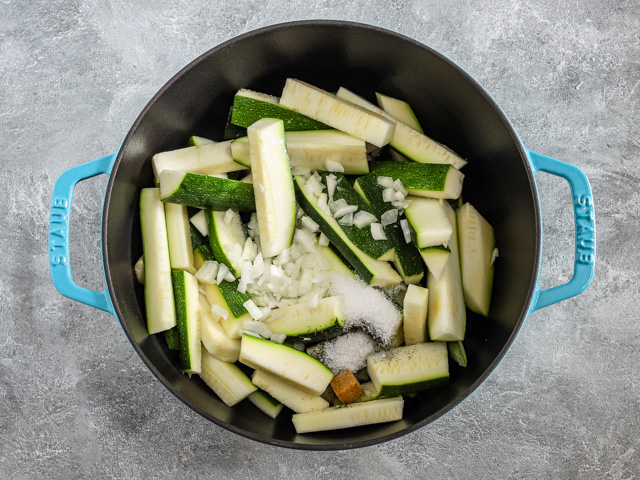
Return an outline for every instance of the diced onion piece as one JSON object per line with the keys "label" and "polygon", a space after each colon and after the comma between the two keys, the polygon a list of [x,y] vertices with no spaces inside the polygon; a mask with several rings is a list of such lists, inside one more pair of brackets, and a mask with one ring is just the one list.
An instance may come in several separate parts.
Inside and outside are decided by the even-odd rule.
{"label": "diced onion piece", "polygon": [[230,282],[234,282],[236,279],[234,275],[229,271],[228,272],[224,277],[224,281]]}
{"label": "diced onion piece", "polygon": [[254,320],[257,320],[261,319],[263,315],[261,310],[251,298],[243,303],[244,308],[245,308]]}
{"label": "diced onion piece", "polygon": [[205,237],[208,236],[208,226],[205,211],[201,209],[199,212],[193,215],[190,219],[191,224]]}
{"label": "diced onion piece", "polygon": [[406,243],[410,243],[411,241],[411,229],[409,225],[409,223],[407,219],[401,219],[400,222],[400,226]]}
{"label": "diced onion piece", "polygon": [[316,308],[318,305],[318,293],[316,292],[311,298],[309,302],[309,307],[312,308]]}
{"label": "diced onion piece", "polygon": [[386,188],[393,187],[393,185],[394,181],[392,177],[384,176],[378,176],[376,180],[377,180],[378,185],[380,185]]}
{"label": "diced onion piece", "polygon": [[382,224],[378,223],[372,223],[371,226],[371,230],[372,236],[374,240],[387,240],[387,238],[383,228]]}
{"label": "diced onion piece", "polygon": [[341,225],[348,226],[352,226],[353,224],[354,217],[354,213],[351,212],[341,217],[337,222]]}
{"label": "diced onion piece", "polygon": [[284,250],[274,259],[274,263],[277,265],[283,265],[289,262],[291,254],[291,250],[292,249],[288,248]]}
{"label": "diced onion piece", "polygon": [[291,170],[292,175],[296,176],[300,176],[309,175],[311,170],[307,167],[297,166],[293,166],[292,165]]}
{"label": "diced onion piece", "polygon": [[381,225],[386,226],[394,223],[397,222],[398,217],[398,213],[399,213],[397,209],[392,209],[385,212],[381,215]]}
{"label": "diced onion piece", "polygon": [[253,264],[249,261],[248,260],[243,262],[242,270],[241,275],[241,282],[242,282],[248,285],[248,284],[253,283],[254,278],[253,277]]}
{"label": "diced onion piece", "polygon": [[330,240],[329,239],[324,233],[320,233],[318,241],[318,245],[321,246],[327,246],[330,244]]}
{"label": "diced onion piece", "polygon": [[318,196],[317,204],[319,209],[320,210],[324,213],[328,215],[332,214],[331,213],[330,207],[328,205],[328,198],[326,193],[322,193],[322,194]]}
{"label": "diced onion piece", "polygon": [[286,339],[286,334],[282,332],[275,332],[277,333],[273,333],[269,339],[274,342],[282,344]]}
{"label": "diced onion piece", "polygon": [[400,179],[396,179],[393,183],[393,186],[396,191],[402,193],[404,197],[408,195],[408,192],[404,187],[401,180]]}
{"label": "diced onion piece", "polygon": [[341,163],[331,160],[327,160],[325,163],[325,167],[326,171],[333,172],[344,172],[344,167]]}
{"label": "diced onion piece", "polygon": [[216,277],[219,269],[219,265],[217,261],[205,261],[198,271],[196,272],[195,277],[200,281],[204,283],[213,284],[218,282]]}
{"label": "diced onion piece", "polygon": [[328,196],[329,199],[333,199],[333,195],[334,195],[337,184],[337,178],[335,175],[331,174],[326,177],[327,190]]}
{"label": "diced onion piece", "polygon": [[211,306],[211,312],[217,319],[217,317],[221,318],[224,320],[228,319],[229,312],[228,310],[219,305],[215,304]]}
{"label": "diced onion piece", "polygon": [[257,254],[257,247],[251,238],[247,238],[243,247],[241,257],[242,255],[243,260],[247,260],[252,261],[254,260]]}
{"label": "diced onion piece", "polygon": [[230,271],[227,265],[221,263],[219,266],[216,278],[216,282],[215,283],[219,285],[225,278],[230,272]]}
{"label": "diced onion piece", "polygon": [[271,338],[272,333],[268,326],[263,323],[259,321],[251,320],[244,320],[243,323],[243,329],[246,331],[254,332],[258,334],[264,338]]}
{"label": "diced onion piece", "polygon": [[348,205],[343,207],[342,207],[337,210],[333,213],[333,217],[337,219],[349,214],[356,212],[358,210],[358,206],[356,205]]}
{"label": "diced onion piece", "polygon": [[341,198],[335,201],[331,201],[328,205],[332,213],[334,213],[342,208],[349,206],[346,200]]}
{"label": "diced onion piece", "polygon": [[353,224],[359,228],[363,228],[368,226],[374,222],[378,219],[372,214],[368,212],[361,210],[354,214]]}
{"label": "diced onion piece", "polygon": [[319,227],[318,223],[314,221],[311,217],[306,216],[302,216],[301,222],[302,226],[311,232],[315,232],[314,233],[318,231]]}
{"label": "diced onion piece", "polygon": [[241,280],[238,282],[238,286],[236,290],[240,293],[246,293],[248,285]]}
{"label": "diced onion piece", "polygon": [[387,188],[385,188],[382,193],[383,193],[383,201],[387,202],[391,202],[394,201],[394,196],[397,192],[391,187]]}
{"label": "diced onion piece", "polygon": [[314,235],[309,232],[305,230],[300,229],[296,229],[294,235],[294,242],[298,244],[303,251],[310,253],[316,251],[315,244],[316,239]]}

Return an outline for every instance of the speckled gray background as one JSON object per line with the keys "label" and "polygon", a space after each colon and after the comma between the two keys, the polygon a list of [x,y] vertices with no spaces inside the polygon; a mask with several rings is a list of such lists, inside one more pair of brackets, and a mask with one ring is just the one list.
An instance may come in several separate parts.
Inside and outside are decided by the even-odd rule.
{"label": "speckled gray background", "polygon": [[[547,478],[630,479],[640,475],[639,287],[640,75],[640,6],[637,1],[568,0],[394,1],[280,0],[188,1],[4,0],[0,3],[0,198],[0,239],[3,258],[0,289],[0,478],[367,478],[472,478],[476,479]],[[380,446],[346,452],[314,453],[286,450],[253,443],[206,422],[171,395],[142,364],[113,317],[57,294],[49,279],[47,245],[48,210],[53,184],[64,170],[115,150],[143,106],[172,75],[195,57],[219,43],[251,29],[288,20],[313,18],[349,19],[374,24],[406,34],[444,53],[474,76],[499,102],[529,148],[580,166],[591,179],[596,206],[599,255],[594,283],[585,294],[531,314],[509,354],[489,379],[461,406],[421,431]],[[569,189],[563,181],[545,175],[539,176],[546,237],[541,285],[552,286],[571,276],[573,247]],[[72,267],[78,284],[101,289],[99,240],[101,197],[106,181],[103,177],[78,185],[72,220]]]}

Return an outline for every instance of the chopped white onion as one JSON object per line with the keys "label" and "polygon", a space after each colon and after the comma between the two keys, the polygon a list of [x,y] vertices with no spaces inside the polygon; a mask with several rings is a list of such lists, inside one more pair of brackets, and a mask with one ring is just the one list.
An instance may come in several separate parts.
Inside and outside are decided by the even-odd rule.
{"label": "chopped white onion", "polygon": [[228,271],[224,278],[224,281],[230,282],[234,282],[236,280],[235,276],[230,272],[232,271]]}
{"label": "chopped white onion", "polygon": [[349,206],[346,200],[341,198],[335,201],[332,201],[328,204],[330,209],[332,213],[334,213],[342,208]]}
{"label": "chopped white onion", "polygon": [[219,285],[225,278],[230,272],[229,268],[226,264],[220,263],[218,269],[215,283]]}
{"label": "chopped white onion", "polygon": [[386,188],[392,187],[394,182],[393,178],[392,177],[384,176],[378,176],[376,180],[377,180],[378,185],[380,185]]}
{"label": "chopped white onion", "polygon": [[244,331],[257,333],[259,335],[264,338],[270,338],[272,333],[268,326],[263,323],[259,321],[251,320],[245,320],[242,325]]}
{"label": "chopped white onion", "polygon": [[241,280],[238,282],[238,286],[236,290],[240,293],[246,293],[248,285]]}
{"label": "chopped white onion", "polygon": [[200,281],[204,283],[212,284],[217,283],[216,280],[217,272],[218,274],[219,265],[217,261],[205,261],[198,271],[196,272],[195,277]]}
{"label": "chopped white onion", "polygon": [[392,209],[385,212],[381,215],[381,225],[386,226],[394,223],[397,222],[398,217],[398,213],[399,213],[397,209]]}
{"label": "chopped white onion", "polygon": [[262,318],[263,315],[261,310],[251,298],[243,303],[244,308],[245,308],[254,320],[258,320]]}
{"label": "chopped white onion", "polygon": [[402,196],[407,196],[408,192],[404,187],[400,179],[396,179],[393,183],[393,186],[396,191],[401,193],[404,195]]}
{"label": "chopped white onion", "polygon": [[322,193],[322,194],[318,196],[317,203],[318,209],[322,212],[328,215],[332,214],[331,213],[330,207],[328,205],[328,198],[326,193]]}
{"label": "chopped white onion", "polygon": [[228,209],[225,213],[223,220],[226,225],[230,225],[231,222],[235,214],[235,213],[232,209]]}
{"label": "chopped white onion", "polygon": [[387,238],[383,228],[382,224],[378,223],[372,223],[371,226],[371,230],[372,236],[374,240],[387,240]]}
{"label": "chopped white onion", "polygon": [[289,248],[284,250],[275,258],[274,259],[273,263],[277,265],[283,265],[289,262],[290,258],[291,249]]}
{"label": "chopped white onion", "polygon": [[257,246],[251,238],[246,238],[244,246],[242,250],[242,256],[243,260],[247,260],[252,261],[256,258],[257,252]]}
{"label": "chopped white onion", "polygon": [[334,195],[337,184],[337,178],[335,175],[331,174],[326,177],[327,190],[328,196],[329,199],[333,199],[333,195]]}
{"label": "chopped white onion", "polygon": [[393,196],[393,200],[398,201],[402,201],[405,199],[405,195],[402,192],[396,191]]}
{"label": "chopped white onion", "polygon": [[409,223],[407,219],[401,219],[400,222],[400,226],[406,243],[410,243],[411,241],[411,229],[409,225]]}
{"label": "chopped white onion", "polygon": [[292,175],[296,176],[301,175],[299,176],[309,175],[311,170],[307,167],[297,166],[293,166],[292,165],[291,170]]}
{"label": "chopped white onion", "polygon": [[318,223],[314,221],[311,217],[305,216],[303,216],[300,221],[301,221],[302,226],[311,232],[315,232],[314,233],[318,231],[319,227]]}
{"label": "chopped white onion", "polygon": [[358,206],[356,205],[347,205],[338,209],[333,213],[333,217],[337,219],[349,214],[356,212],[358,210]]}
{"label": "chopped white onion", "polygon": [[328,246],[330,242],[329,238],[327,236],[322,233],[321,232],[318,241],[318,245],[321,246]]}
{"label": "chopped white onion", "polygon": [[310,309],[311,308],[317,308],[318,304],[318,293],[316,292],[311,298],[311,299],[309,302]]}
{"label": "chopped white onion", "polygon": [[333,172],[344,172],[344,167],[341,163],[331,160],[327,160],[325,163],[325,167],[326,171]]}
{"label": "chopped white onion", "polygon": [[354,214],[355,213],[351,212],[341,217],[338,221],[339,224],[345,226],[353,226]]}
{"label": "chopped white onion", "polygon": [[189,219],[191,223],[204,237],[208,236],[208,226],[205,211],[201,210]]}
{"label": "chopped white onion", "polygon": [[363,228],[368,226],[377,220],[376,216],[366,211],[361,210],[354,214],[353,223],[359,228]]}
{"label": "chopped white onion", "polygon": [[229,312],[228,310],[219,305],[215,304],[211,306],[211,311],[215,318],[221,318],[225,320],[228,318]]}
{"label": "chopped white onion", "polygon": [[314,235],[309,232],[305,230],[300,229],[296,229],[294,235],[294,242],[298,244],[303,251],[310,253],[315,251],[315,243],[316,239]]}
{"label": "chopped white onion", "polygon": [[396,192],[394,188],[392,187],[388,187],[390,188],[385,188],[382,193],[383,201],[387,202],[391,202],[394,200],[394,196]]}
{"label": "chopped white onion", "polygon": [[269,339],[273,342],[283,344],[286,338],[286,334],[282,332],[276,332],[278,333],[273,333]]}

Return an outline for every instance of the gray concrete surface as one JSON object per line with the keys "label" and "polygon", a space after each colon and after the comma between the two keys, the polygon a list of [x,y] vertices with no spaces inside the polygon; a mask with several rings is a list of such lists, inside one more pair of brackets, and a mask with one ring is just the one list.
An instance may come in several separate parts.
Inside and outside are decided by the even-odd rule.
{"label": "gray concrete surface", "polygon": [[[451,2],[408,0],[378,1],[194,1],[2,0],[0,10],[0,243],[4,259],[0,275],[0,478],[319,478],[630,479],[640,476],[639,286],[640,76],[640,7],[637,0],[602,1],[492,0]],[[208,423],[179,402],[147,371],[113,317],[60,296],[51,284],[48,267],[47,220],[53,183],[64,170],[115,150],[143,106],[170,77],[193,58],[226,39],[258,27],[289,20],[314,18],[350,19],[377,25],[411,36],[447,55],[478,79],[503,107],[529,148],[576,165],[586,172],[593,185],[598,227],[598,257],[595,281],[586,293],[532,314],[506,359],[473,396],[445,417],[416,433],[383,445],[347,452],[311,453],[279,449],[251,442]],[[542,174],[540,183],[546,238],[542,275],[543,287],[566,281],[572,272],[570,191],[564,182]],[[78,186],[72,221],[72,265],[77,283],[93,288],[102,286],[99,246],[101,194],[107,181],[97,179]]]}

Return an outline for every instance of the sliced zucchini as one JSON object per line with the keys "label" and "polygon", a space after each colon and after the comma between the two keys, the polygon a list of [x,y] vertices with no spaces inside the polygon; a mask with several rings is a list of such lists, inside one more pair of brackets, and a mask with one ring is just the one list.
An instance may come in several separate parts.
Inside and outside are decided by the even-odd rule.
{"label": "sliced zucchini", "polygon": [[[338,130],[317,130],[313,131],[300,131],[286,132],[285,137],[291,167],[307,168],[313,171],[322,171],[327,169],[326,165],[328,161],[335,162],[343,166],[345,174],[366,174],[369,170],[367,159],[365,142],[359,139]],[[234,161],[249,167],[251,164],[248,137],[243,137],[232,141],[231,148]]]}
{"label": "sliced zucchini", "polygon": [[232,363],[224,362],[209,354],[206,349],[202,346],[202,371],[198,374],[202,379],[226,405],[230,407],[235,405],[250,395],[258,389],[237,365]]}
{"label": "sliced zucchini", "polygon": [[[208,244],[208,239],[200,233],[200,231],[194,226],[193,222],[190,222],[189,229],[190,237],[191,241],[191,245],[194,251],[199,246]],[[197,215],[197,214],[193,216],[195,217]],[[208,235],[208,229],[207,232]]]}
{"label": "sliced zucchini", "polygon": [[364,393],[356,402],[360,403],[369,401],[374,400],[380,398],[380,390],[377,390],[375,386],[372,381],[367,381],[361,385],[364,391]]}
{"label": "sliced zucchini", "polygon": [[174,171],[198,173],[210,175],[246,169],[246,167],[234,161],[231,152],[231,141],[226,142],[201,144],[171,151],[159,153],[153,156],[152,162],[156,183],[160,183],[160,175],[162,171],[166,169]]}
{"label": "sliced zucchini", "polygon": [[252,403],[259,409],[271,418],[275,419],[283,409],[284,405],[266,392],[259,389],[249,395],[248,399]]}
{"label": "sliced zucchini", "polygon": [[412,160],[419,163],[450,164],[458,169],[464,166],[467,162],[450,149],[407,125],[363,98],[342,87],[337,92],[336,96],[368,110],[389,120],[395,122],[395,131],[392,139],[390,145]]}
{"label": "sliced zucchini", "polygon": [[178,328],[177,326],[163,332],[166,340],[168,348],[171,350],[180,351],[180,341]]}
{"label": "sliced zucchini", "polygon": [[286,82],[280,100],[280,104],[328,125],[379,147],[386,145],[393,139],[395,127],[394,122],[357,105],[341,99],[330,93],[301,81],[289,78]]}
{"label": "sliced zucchini", "polygon": [[405,215],[413,231],[412,237],[418,248],[423,249],[429,247],[441,245],[447,245],[452,235],[453,229],[448,219],[443,206],[444,201],[440,199],[413,197],[407,197],[410,202],[409,206],[405,209]]}
{"label": "sliced zucchini", "polygon": [[412,108],[407,102],[376,92],[376,98],[379,107],[395,119],[421,133],[424,133],[422,128],[418,121]]}
{"label": "sliced zucchini", "polygon": [[405,345],[412,345],[426,342],[428,339],[427,324],[428,302],[428,297],[429,293],[428,289],[414,285],[409,285],[404,300],[403,318],[404,338]]}
{"label": "sliced zucchini", "polygon": [[449,357],[454,361],[461,367],[466,367],[468,363],[467,362],[467,357],[465,349],[462,341],[455,341],[453,342],[447,342]]}
{"label": "sliced zucchini", "polygon": [[143,188],[140,195],[140,213],[145,275],[145,282],[144,286],[147,327],[149,334],[153,334],[170,329],[176,325],[176,320],[172,282],[165,212],[164,207],[160,200],[160,192],[158,188]]}
{"label": "sliced zucchini", "polygon": [[186,206],[170,203],[164,203],[171,268],[195,273],[193,255],[193,251],[189,221]]}
{"label": "sliced zucchini", "polygon": [[331,247],[327,246],[323,246],[319,248],[322,258],[328,263],[330,271],[347,275],[355,278],[355,274],[353,271],[340,257]]}
{"label": "sliced zucchini", "polygon": [[348,238],[335,218],[330,214],[322,210],[318,204],[318,197],[311,193],[305,193],[301,187],[306,183],[302,176],[294,176],[298,202],[306,214],[319,224],[321,232],[329,238],[331,242],[340,253],[351,265],[359,276],[367,283],[373,286],[395,286],[403,280],[388,263],[374,259],[361,250]]}
{"label": "sliced zucchini", "polygon": [[227,121],[225,125],[223,136],[224,140],[230,140],[245,136],[246,136],[246,128],[231,123],[233,112],[233,104],[229,110],[227,117]]}
{"label": "sliced zucchini", "polygon": [[227,266],[234,277],[239,277],[241,272],[243,263],[242,252],[242,246],[246,239],[240,216],[238,212],[232,211],[228,214],[229,211],[224,212],[220,211],[206,210],[205,213],[207,219],[209,243],[214,256],[217,261]]}
{"label": "sliced zucchini", "polygon": [[454,199],[460,197],[464,175],[454,167],[450,165],[438,164],[405,163],[381,161],[372,163],[371,172],[379,176],[389,176],[400,180],[410,195],[432,198]]}
{"label": "sliced zucchini", "polygon": [[161,201],[175,203],[204,209],[221,210],[233,209],[239,211],[254,211],[256,207],[253,186],[249,184],[233,180],[206,175],[173,171],[164,169],[160,175],[160,191]]}
{"label": "sliced zucchini", "polygon": [[[413,243],[406,243],[402,230],[397,222],[384,226],[384,232],[391,243],[394,247],[394,255],[393,262],[396,268],[406,284],[415,284],[420,282],[424,275],[424,270],[419,251]],[[383,213],[395,208],[391,203],[384,201],[383,196],[384,187],[378,184],[376,175],[371,174],[357,178],[354,188],[371,207],[375,215],[380,217]]]}
{"label": "sliced zucchini", "polygon": [[380,391],[381,396],[390,396],[408,394],[439,386],[448,382],[449,374],[449,368],[447,350],[447,344],[443,342],[430,342],[407,346],[398,347],[389,351],[377,353],[368,357],[367,369],[376,390]]}
{"label": "sliced zucchini", "polygon": [[494,271],[493,262],[493,254],[495,247],[495,241],[493,229],[480,213],[469,203],[465,203],[457,212],[458,237],[460,252],[460,260],[462,275],[462,281],[465,303],[469,309],[486,317],[489,313]]}
{"label": "sliced zucchini", "polygon": [[430,291],[428,318],[429,333],[431,340],[446,341],[453,341],[464,340],[466,325],[466,313],[462,285],[457,238],[456,214],[448,203],[444,201],[445,212],[453,228],[453,233],[449,245],[451,253],[440,278],[436,279],[430,271],[427,275],[427,287]]}
{"label": "sliced zucchini", "polygon": [[305,433],[339,429],[396,421],[402,419],[404,401],[401,396],[390,398],[330,407],[322,410],[293,414],[292,420],[297,433]]}
{"label": "sliced zucchini", "polygon": [[200,146],[210,144],[215,144],[216,142],[212,140],[203,137],[197,136],[191,136],[188,141],[188,146]]}
{"label": "sliced zucchini", "polygon": [[[338,224],[350,241],[366,254],[378,260],[387,261],[393,260],[394,256],[394,244],[389,240],[377,240],[373,238],[371,228],[360,228],[355,225]],[[357,206],[359,211],[363,211],[376,216],[369,204],[363,199],[345,177],[340,173],[333,173],[323,172],[320,175],[324,184],[327,185],[327,176],[333,176],[337,178],[335,188],[332,197],[334,201],[343,200],[348,205]]]}
{"label": "sliced zucchini", "polygon": [[344,316],[341,296],[332,296],[319,299],[316,306],[312,306],[310,302],[304,302],[272,310],[270,315],[263,321],[273,333],[285,333],[289,338],[298,339],[304,342],[314,342],[329,339],[341,334],[344,330]]}
{"label": "sliced zucchini", "polygon": [[270,395],[278,401],[297,413],[319,410],[329,407],[329,403],[319,395],[309,393],[287,383],[280,377],[279,377],[258,369],[253,372],[252,379],[253,384]]}
{"label": "sliced zucchini", "polygon": [[213,316],[208,302],[204,296],[200,294],[200,317],[201,337],[202,343],[208,352],[215,357],[222,361],[235,363],[239,359],[240,343],[240,339],[232,339],[229,337],[220,323],[220,319]]}
{"label": "sliced zucchini", "polygon": [[287,346],[252,336],[245,333],[242,336],[240,356],[240,362],[252,368],[264,370],[280,377],[286,382],[300,389],[319,396],[324,391],[333,377],[333,372],[317,360],[303,352]]}
{"label": "sliced zucchini", "polygon": [[421,255],[424,262],[432,276],[437,280],[440,279],[449,259],[451,252],[449,248],[442,245],[429,247],[420,250]]}
{"label": "sliced zucchini", "polygon": [[257,121],[263,118],[271,118],[283,120],[285,131],[312,130],[323,130],[329,128],[328,126],[303,115],[281,105],[278,97],[265,94],[245,89],[241,89],[235,94],[231,118],[232,124],[244,127],[248,127]]}
{"label": "sliced zucchini", "polygon": [[175,309],[176,313],[178,330],[180,335],[180,355],[182,370],[186,373],[200,373],[201,369],[201,335],[199,319],[199,313],[200,305],[197,279],[188,272],[181,270],[172,270],[172,279],[175,301]]}
{"label": "sliced zucchini", "polygon": [[266,258],[277,256],[284,250],[291,246],[295,229],[297,208],[294,189],[284,135],[284,125],[282,120],[264,118],[251,125],[248,129],[248,135],[250,146],[252,171],[256,210],[262,255]]}

